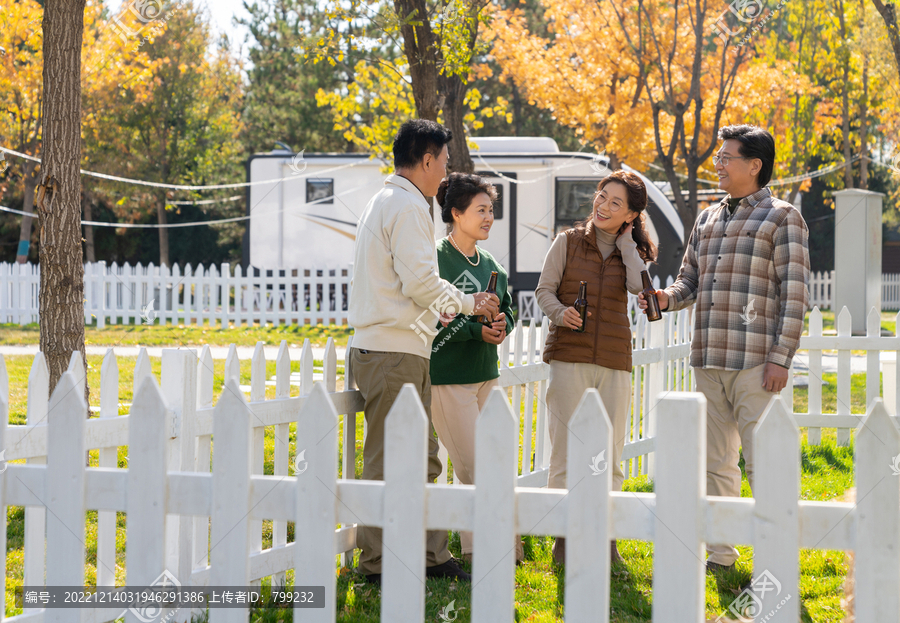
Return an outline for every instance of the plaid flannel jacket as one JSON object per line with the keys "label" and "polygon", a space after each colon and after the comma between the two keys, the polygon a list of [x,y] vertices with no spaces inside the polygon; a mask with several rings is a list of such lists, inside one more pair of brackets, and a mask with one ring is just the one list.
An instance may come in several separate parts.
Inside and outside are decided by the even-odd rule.
{"label": "plaid flannel jacket", "polygon": [[677,280],[665,290],[668,295],[668,311],[676,311],[696,302],[694,331],[691,349],[691,366],[732,370],[744,370],[769,362],[789,368],[798,345],[809,300],[808,285],[809,273],[808,228],[800,213],[790,204],[773,197],[767,187],[741,200],[733,215],[728,212],[728,196],[717,206],[708,208],[700,213],[694,226]]}

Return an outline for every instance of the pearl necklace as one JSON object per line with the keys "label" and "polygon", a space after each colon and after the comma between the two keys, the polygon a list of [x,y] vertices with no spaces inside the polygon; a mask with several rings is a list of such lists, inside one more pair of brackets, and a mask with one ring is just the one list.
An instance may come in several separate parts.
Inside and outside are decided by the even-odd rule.
{"label": "pearl necklace", "polygon": [[448,234],[448,238],[456,250],[465,258],[468,263],[474,267],[479,265],[480,261],[480,254],[477,245],[475,246],[477,260],[473,263],[469,258],[459,247],[453,238],[452,234]]}

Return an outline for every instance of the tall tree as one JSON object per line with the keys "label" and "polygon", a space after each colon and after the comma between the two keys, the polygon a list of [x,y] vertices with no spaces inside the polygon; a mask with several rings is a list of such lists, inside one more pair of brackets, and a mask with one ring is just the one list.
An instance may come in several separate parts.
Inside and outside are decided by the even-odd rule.
{"label": "tall tree", "polygon": [[892,48],[896,65],[897,71],[900,72],[900,26],[897,5],[892,1],[872,0],[875,6],[882,18],[887,29],[890,43]]}
{"label": "tall tree", "polygon": [[[41,227],[39,308],[40,328],[40,346],[49,367],[51,393],[66,369],[72,353],[79,352],[87,371],[84,337],[84,289],[80,223],[81,83],[81,57],[85,4],[85,0],[46,0],[43,18],[44,141],[47,147],[42,156],[41,176],[36,203]],[[85,399],[88,404],[89,390],[85,381]]]}

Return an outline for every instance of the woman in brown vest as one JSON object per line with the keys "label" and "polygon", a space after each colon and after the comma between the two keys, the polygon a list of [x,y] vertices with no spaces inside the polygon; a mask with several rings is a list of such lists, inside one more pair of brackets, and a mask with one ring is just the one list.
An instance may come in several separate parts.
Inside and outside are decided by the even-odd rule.
{"label": "woman in brown vest", "polygon": [[[584,221],[557,236],[548,252],[535,294],[538,304],[551,323],[543,358],[551,367],[547,398],[550,414],[551,455],[548,487],[566,488],[568,424],[586,389],[597,388],[613,426],[614,435],[613,456],[609,458],[614,490],[620,491],[624,480],[620,459],[624,446],[631,394],[632,348],[631,324],[627,312],[628,292],[636,294],[642,290],[640,272],[645,269],[645,262],[655,261],[658,251],[648,235],[644,212],[648,201],[646,189],[640,178],[632,173],[619,170],[600,181],[594,197],[592,214]],[[583,332],[577,332],[583,322],[574,305],[582,281],[587,282],[588,314]],[[565,540],[558,537],[553,546],[554,559],[561,565],[565,560]],[[615,543],[611,542],[611,560],[622,561]]]}

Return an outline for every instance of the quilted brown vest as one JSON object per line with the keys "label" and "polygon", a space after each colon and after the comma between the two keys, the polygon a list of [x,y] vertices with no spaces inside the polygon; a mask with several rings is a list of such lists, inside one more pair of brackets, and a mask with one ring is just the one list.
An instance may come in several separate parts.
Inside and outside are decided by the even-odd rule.
{"label": "quilted brown vest", "polygon": [[632,340],[631,327],[627,314],[626,270],[618,247],[604,260],[596,244],[593,223],[589,222],[586,229],[570,229],[560,235],[567,235],[567,253],[565,269],[557,293],[558,300],[568,307],[573,306],[578,294],[580,281],[586,281],[588,308],[592,315],[587,319],[583,333],[573,331],[563,326],[551,325],[542,359],[547,363],[553,360],[575,363],[590,363],[610,369],[632,371]]}

